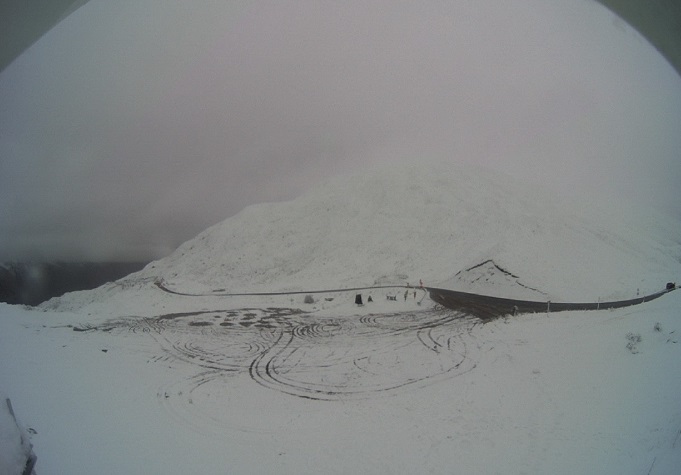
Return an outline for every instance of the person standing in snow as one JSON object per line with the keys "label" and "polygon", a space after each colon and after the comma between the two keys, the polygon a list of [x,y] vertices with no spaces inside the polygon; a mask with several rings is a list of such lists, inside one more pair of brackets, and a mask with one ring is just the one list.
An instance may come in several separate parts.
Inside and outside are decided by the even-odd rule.
{"label": "person standing in snow", "polygon": [[404,299],[406,302],[408,294],[409,290],[407,290],[409,289],[405,290]]}

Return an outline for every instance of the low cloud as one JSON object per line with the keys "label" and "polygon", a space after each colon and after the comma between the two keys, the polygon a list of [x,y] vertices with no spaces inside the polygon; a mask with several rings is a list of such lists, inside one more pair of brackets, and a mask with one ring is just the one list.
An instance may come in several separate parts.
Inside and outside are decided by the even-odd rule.
{"label": "low cloud", "polygon": [[596,193],[659,206],[681,217],[677,189],[680,178],[681,79],[662,57],[630,28],[613,23],[614,15],[595,2],[464,2],[395,5],[391,2],[342,2],[225,3],[207,0],[186,5],[159,1],[123,4],[92,0],[51,31],[0,74],[0,243],[4,260],[27,256],[99,259],[155,258],[167,253],[178,244],[253,203],[290,199],[330,176],[374,164],[394,167],[405,161],[471,163],[535,181],[564,194]]}

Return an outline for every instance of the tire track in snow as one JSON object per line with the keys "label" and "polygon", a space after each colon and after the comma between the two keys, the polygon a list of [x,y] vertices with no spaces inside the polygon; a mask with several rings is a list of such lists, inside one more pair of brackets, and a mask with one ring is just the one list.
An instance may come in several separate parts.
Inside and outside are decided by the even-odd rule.
{"label": "tire track in snow", "polygon": [[[150,357],[148,362],[161,364],[179,376],[158,388],[157,399],[172,417],[200,432],[213,431],[217,433],[227,428],[248,432],[258,432],[267,428],[252,427],[238,412],[228,410],[234,389],[244,397],[243,378],[269,390],[295,397],[323,401],[384,397],[412,388],[419,388],[467,373],[476,367],[479,356],[478,347],[470,336],[471,328],[479,322],[459,313],[440,308],[361,316],[321,317],[281,308],[248,309],[204,310],[179,314],[166,314],[151,318],[128,317],[109,322],[105,330],[119,337],[152,338],[158,343],[160,354]],[[235,387],[230,381],[241,380]]]}

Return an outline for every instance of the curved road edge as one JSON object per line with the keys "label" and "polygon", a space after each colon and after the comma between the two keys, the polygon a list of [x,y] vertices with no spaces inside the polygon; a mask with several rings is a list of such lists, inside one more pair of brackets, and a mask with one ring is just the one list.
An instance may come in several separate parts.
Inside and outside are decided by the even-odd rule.
{"label": "curved road edge", "polygon": [[208,293],[190,293],[178,291],[168,288],[162,280],[155,280],[154,285],[164,292],[176,295],[192,297],[198,297],[221,296],[226,297],[249,296],[272,296],[291,295],[310,294],[333,293],[349,292],[378,289],[400,289],[421,290],[426,292],[428,288],[422,287],[412,287],[400,285],[393,285],[375,286],[348,288],[313,290],[297,290],[273,292],[250,292],[232,293],[220,291],[216,291]]}
{"label": "curved road edge", "polygon": [[606,302],[574,303],[545,301],[545,302],[509,299],[436,288],[427,288],[430,294],[431,299],[444,307],[469,314],[484,320],[491,320],[505,316],[525,313],[554,312],[576,310],[602,310],[626,307],[643,303],[660,297],[678,288],[675,284],[671,287],[645,296],[632,299]]}
{"label": "curved road edge", "polygon": [[478,318],[487,321],[506,316],[529,313],[570,311],[579,310],[602,310],[626,307],[640,304],[653,300],[679,288],[676,284],[668,284],[666,289],[637,298],[617,301],[580,303],[566,302],[534,301],[511,299],[430,287],[414,287],[394,285],[319,290],[240,293],[217,292],[205,293],[185,293],[168,288],[162,280],[156,280],[153,284],[162,291],[176,295],[194,297],[220,296],[224,297],[247,296],[266,296],[331,293],[393,288],[398,289],[422,290],[430,295],[431,300],[449,309],[464,313]]}

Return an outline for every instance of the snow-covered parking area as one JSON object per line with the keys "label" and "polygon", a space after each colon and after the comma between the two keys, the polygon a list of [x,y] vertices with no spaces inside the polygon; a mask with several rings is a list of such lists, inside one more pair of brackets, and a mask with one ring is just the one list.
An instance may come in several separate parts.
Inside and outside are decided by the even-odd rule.
{"label": "snow-covered parking area", "polygon": [[369,306],[306,313],[269,301],[264,305],[216,306],[202,300],[194,310],[148,316],[93,319],[74,313],[37,312],[6,305],[0,306],[0,385],[31,434],[38,461],[36,473],[450,473],[555,473],[670,474],[681,465],[681,377],[678,311],[681,299],[675,291],[653,302],[618,310],[524,315],[483,324],[425,302],[421,304],[377,302],[375,313]]}

